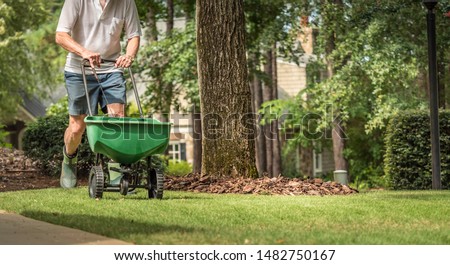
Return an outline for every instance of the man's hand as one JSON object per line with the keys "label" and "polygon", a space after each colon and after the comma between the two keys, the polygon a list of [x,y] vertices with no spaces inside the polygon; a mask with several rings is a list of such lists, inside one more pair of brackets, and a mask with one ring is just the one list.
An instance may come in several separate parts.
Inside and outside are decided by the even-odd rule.
{"label": "man's hand", "polygon": [[100,67],[101,60],[100,55],[99,53],[95,53],[88,50],[84,50],[81,54],[82,58],[85,59],[89,60],[90,64],[91,68]]}
{"label": "man's hand", "polygon": [[137,36],[130,39],[128,39],[126,51],[126,54],[121,56],[116,60],[116,64],[115,65],[116,67],[120,67],[127,68],[131,66],[138,51],[140,42],[140,38],[141,37]]}
{"label": "man's hand", "polygon": [[130,67],[134,60],[135,59],[131,56],[127,55],[121,55],[116,61],[116,62],[115,66],[118,67],[126,68]]}
{"label": "man's hand", "polygon": [[99,67],[101,62],[100,53],[97,53],[86,50],[85,50],[81,53],[81,57],[83,57],[83,59],[89,60],[89,62],[92,68]]}

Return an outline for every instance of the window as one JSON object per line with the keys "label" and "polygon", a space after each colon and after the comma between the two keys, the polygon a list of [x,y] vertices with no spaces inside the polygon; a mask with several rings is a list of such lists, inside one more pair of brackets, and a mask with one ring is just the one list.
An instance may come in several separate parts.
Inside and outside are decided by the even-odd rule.
{"label": "window", "polygon": [[185,143],[177,142],[170,142],[169,145],[168,150],[169,158],[175,161],[186,160],[186,145]]}

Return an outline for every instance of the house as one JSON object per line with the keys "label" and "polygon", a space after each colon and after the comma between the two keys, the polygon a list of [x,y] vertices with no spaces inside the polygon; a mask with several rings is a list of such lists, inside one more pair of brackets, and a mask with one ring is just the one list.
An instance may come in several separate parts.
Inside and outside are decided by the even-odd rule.
{"label": "house", "polygon": [[46,112],[46,106],[37,97],[33,96],[29,96],[23,95],[23,103],[19,107],[15,119],[11,122],[7,123],[5,130],[9,133],[5,140],[9,143],[16,149],[22,150],[22,140],[23,134],[26,128],[26,124],[35,120],[39,117],[44,116]]}

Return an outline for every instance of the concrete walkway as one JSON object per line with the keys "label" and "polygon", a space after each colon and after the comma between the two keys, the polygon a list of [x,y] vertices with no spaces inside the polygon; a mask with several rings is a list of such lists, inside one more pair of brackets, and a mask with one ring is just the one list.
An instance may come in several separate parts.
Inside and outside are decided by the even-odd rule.
{"label": "concrete walkway", "polygon": [[7,212],[0,210],[0,245],[130,245],[130,243],[90,233],[75,229],[52,224],[24,217],[20,215]]}

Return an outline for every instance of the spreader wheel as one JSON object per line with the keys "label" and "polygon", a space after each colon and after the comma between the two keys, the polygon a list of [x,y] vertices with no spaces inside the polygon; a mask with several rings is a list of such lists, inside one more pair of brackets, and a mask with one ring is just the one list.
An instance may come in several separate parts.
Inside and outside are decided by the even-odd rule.
{"label": "spreader wheel", "polygon": [[148,178],[148,198],[150,199],[154,199],[154,198],[158,199],[162,199],[163,198],[164,180],[164,176],[161,170],[157,169],[150,169],[149,175]]}
{"label": "spreader wheel", "polygon": [[127,196],[128,191],[129,183],[128,179],[127,179],[123,177],[122,179],[121,177],[120,184],[120,194],[125,196],[126,194]]}
{"label": "spreader wheel", "polygon": [[102,198],[104,185],[104,174],[101,166],[93,166],[91,169],[89,176],[89,196],[92,198]]}

